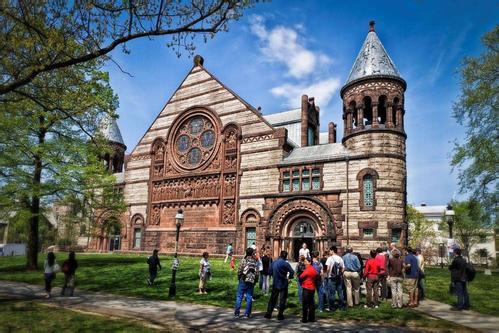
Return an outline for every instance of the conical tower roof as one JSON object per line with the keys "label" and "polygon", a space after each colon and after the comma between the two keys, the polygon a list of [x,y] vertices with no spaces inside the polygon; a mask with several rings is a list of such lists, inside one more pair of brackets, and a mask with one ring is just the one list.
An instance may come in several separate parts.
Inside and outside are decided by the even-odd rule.
{"label": "conical tower roof", "polygon": [[124,142],[119,128],[115,118],[110,116],[106,116],[101,122],[99,127],[99,131],[108,141],[120,144],[124,146],[126,146]]}
{"label": "conical tower roof", "polygon": [[364,79],[374,77],[389,77],[399,79],[405,82],[401,77],[399,72],[383,46],[374,29],[374,21],[370,21],[370,29],[361,49],[356,59],[344,87],[354,82]]}

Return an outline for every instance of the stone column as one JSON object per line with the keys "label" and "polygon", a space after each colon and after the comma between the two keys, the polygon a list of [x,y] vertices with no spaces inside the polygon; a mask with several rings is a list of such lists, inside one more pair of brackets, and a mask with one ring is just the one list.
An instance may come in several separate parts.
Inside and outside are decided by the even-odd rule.
{"label": "stone column", "polygon": [[353,123],[353,118],[352,120],[353,115],[353,111],[350,107],[348,110],[347,108],[347,130],[348,134],[352,132],[353,126],[352,121]]}
{"label": "stone column", "polygon": [[378,128],[378,102],[373,102],[372,105],[372,118],[373,116],[372,123],[372,128]]}
{"label": "stone column", "polygon": [[364,129],[364,120],[363,122],[364,116],[364,107],[363,105],[359,105],[357,108],[358,117],[357,121],[358,125],[358,128],[363,129]]}
{"label": "stone column", "polygon": [[387,105],[387,110],[386,127],[389,128],[393,128],[393,106],[391,102],[388,102]]}
{"label": "stone column", "polygon": [[402,107],[400,106],[398,106],[396,112],[396,128],[401,129],[403,129],[402,124]]}

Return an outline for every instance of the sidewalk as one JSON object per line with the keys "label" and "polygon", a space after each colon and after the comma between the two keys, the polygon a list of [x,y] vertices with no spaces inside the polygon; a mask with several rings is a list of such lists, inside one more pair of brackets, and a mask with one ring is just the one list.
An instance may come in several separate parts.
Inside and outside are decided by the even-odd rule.
{"label": "sidewalk", "polygon": [[451,306],[446,304],[431,300],[423,300],[415,310],[431,316],[440,318],[467,327],[484,332],[499,332],[499,317],[481,314],[473,311],[466,311],[456,312],[450,310]]}
{"label": "sidewalk", "polygon": [[[315,323],[301,324],[298,317],[292,316],[281,322],[277,321],[275,313],[272,320],[263,319],[263,313],[255,313],[251,319],[234,319],[232,309],[211,306],[142,299],[110,294],[99,293],[77,290],[74,297],[54,297],[48,300],[43,298],[44,294],[43,286],[7,281],[0,281],[0,298],[17,299],[23,300],[34,299],[44,304],[116,317],[123,317],[143,320],[156,328],[177,332],[218,332],[222,331],[293,332],[313,331],[368,332],[416,332],[420,331],[401,327],[385,326],[359,322],[345,321],[319,320]],[[60,288],[53,288],[53,295],[58,295]]]}

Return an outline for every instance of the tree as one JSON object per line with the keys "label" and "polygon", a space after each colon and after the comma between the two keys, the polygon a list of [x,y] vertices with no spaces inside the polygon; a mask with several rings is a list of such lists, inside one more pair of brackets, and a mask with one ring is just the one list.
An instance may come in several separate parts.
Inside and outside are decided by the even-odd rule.
{"label": "tree", "polygon": [[69,193],[83,194],[90,188],[106,188],[114,186],[115,178],[107,173],[97,157],[108,149],[105,141],[100,135],[93,135],[101,117],[112,115],[117,106],[117,99],[108,83],[108,74],[100,71],[101,62],[90,61],[73,66],[40,74],[28,84],[6,95],[4,101],[0,105],[0,210],[24,215],[28,233],[27,268],[36,269],[39,248],[39,225],[43,210]]}
{"label": "tree", "polygon": [[499,162],[497,156],[499,148],[498,143],[499,101],[499,25],[483,36],[482,41],[485,48],[484,53],[477,57],[466,57],[461,70],[461,94],[454,106],[453,116],[459,124],[465,126],[466,130],[465,141],[461,144],[456,142],[451,163],[452,167],[459,169],[459,183],[461,192],[471,192],[473,197],[479,200],[487,211],[492,212],[497,211],[498,173]]}
{"label": "tree", "polygon": [[[469,258],[471,249],[477,244],[479,243],[481,238],[487,237],[490,232],[490,217],[481,205],[479,201],[475,200],[469,200],[467,201],[459,202],[453,201],[451,205],[454,212],[455,213],[452,226],[453,232],[453,236],[457,243],[463,250],[463,254]],[[442,228],[448,230],[448,223],[442,219]]]}
{"label": "tree", "polygon": [[407,205],[407,217],[409,232],[409,245],[413,248],[420,247],[425,252],[424,254],[428,259],[435,256],[435,254],[430,252],[436,250],[435,238],[436,240],[436,233],[434,229],[433,222],[426,219],[424,215],[417,210],[411,205]]}
{"label": "tree", "polygon": [[[228,30],[228,23],[239,18],[245,8],[253,5],[256,0],[220,0],[162,1],[134,0],[123,1],[107,0],[59,1],[12,0],[0,0],[0,92],[0,96],[13,91],[31,82],[41,74],[107,56],[112,50],[121,45],[124,52],[129,52],[125,43],[139,38],[161,36],[167,37],[167,47],[173,47],[178,56],[183,48],[193,54],[195,35],[202,35],[205,40],[218,32]],[[74,42],[81,47],[73,48]]]}

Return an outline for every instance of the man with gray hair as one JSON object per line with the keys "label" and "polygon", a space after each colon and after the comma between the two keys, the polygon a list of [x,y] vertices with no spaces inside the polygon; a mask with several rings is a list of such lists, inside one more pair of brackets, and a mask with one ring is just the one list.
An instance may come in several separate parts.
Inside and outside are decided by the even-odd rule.
{"label": "man with gray hair", "polygon": [[352,307],[355,305],[359,305],[360,297],[360,276],[361,266],[358,257],[352,253],[353,249],[350,245],[346,249],[346,253],[343,257],[345,267],[344,276],[344,281],[346,286],[346,290],[347,300],[348,307]]}

